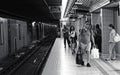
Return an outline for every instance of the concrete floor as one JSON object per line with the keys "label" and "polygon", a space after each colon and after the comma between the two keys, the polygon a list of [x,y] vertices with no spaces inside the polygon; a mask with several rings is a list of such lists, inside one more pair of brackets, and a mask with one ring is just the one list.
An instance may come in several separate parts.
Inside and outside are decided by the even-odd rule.
{"label": "concrete floor", "polygon": [[[110,61],[106,61],[99,59],[95,59],[91,58],[91,67],[81,66],[82,65],[77,65],[75,61],[75,55],[72,55],[71,51],[72,50],[67,47],[66,49],[64,48],[63,39],[61,38],[57,38],[54,44],[51,52],[46,64],[44,69],[42,75],[120,75],[120,60]],[[84,58],[85,63],[86,65],[86,58],[85,60]],[[85,58],[85,56],[83,57]]]}

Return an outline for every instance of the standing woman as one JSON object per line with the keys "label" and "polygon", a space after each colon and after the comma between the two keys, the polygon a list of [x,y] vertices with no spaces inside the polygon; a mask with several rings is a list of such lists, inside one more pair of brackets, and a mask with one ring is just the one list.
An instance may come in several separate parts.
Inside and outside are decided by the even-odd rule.
{"label": "standing woman", "polygon": [[75,27],[73,26],[71,26],[70,29],[70,34],[71,44],[72,54],[76,53],[75,52],[75,49],[77,45],[77,35],[75,31]]}
{"label": "standing woman", "polygon": [[102,39],[101,36],[101,31],[100,26],[101,25],[97,24],[96,25],[95,38],[95,43],[97,46],[99,50],[100,55],[102,53],[101,46]]}
{"label": "standing woman", "polygon": [[[116,43],[115,44],[114,38],[116,34],[115,28],[111,23],[109,26],[110,31],[109,36],[109,56],[107,60],[106,58],[106,61],[113,60],[117,59],[116,58],[116,53],[114,48]],[[113,53],[113,59],[112,56],[112,51]]]}

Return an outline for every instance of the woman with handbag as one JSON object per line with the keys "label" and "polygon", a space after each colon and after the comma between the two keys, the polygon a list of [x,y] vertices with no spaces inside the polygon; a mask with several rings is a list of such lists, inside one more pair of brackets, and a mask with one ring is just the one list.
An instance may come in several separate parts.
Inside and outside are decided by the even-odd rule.
{"label": "woman with handbag", "polygon": [[[116,34],[115,27],[111,24],[109,24],[110,33],[109,34],[109,56],[106,60],[105,58],[106,61],[113,60],[117,59],[116,58],[116,53],[114,48],[116,43],[114,40],[114,38]],[[113,53],[113,59],[112,56],[112,51]]]}

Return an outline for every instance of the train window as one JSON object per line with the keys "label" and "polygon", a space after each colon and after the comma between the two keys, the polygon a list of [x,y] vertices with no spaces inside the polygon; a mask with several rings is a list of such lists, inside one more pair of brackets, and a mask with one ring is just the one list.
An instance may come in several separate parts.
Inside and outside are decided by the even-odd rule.
{"label": "train window", "polygon": [[2,30],[2,22],[0,22],[0,45],[3,45],[3,36],[2,33],[3,35]]}
{"label": "train window", "polygon": [[19,40],[21,40],[21,27],[20,29],[21,25],[19,24],[18,23],[19,33]]}
{"label": "train window", "polygon": [[118,16],[120,16],[120,2],[119,0],[119,4],[117,8],[118,8]]}

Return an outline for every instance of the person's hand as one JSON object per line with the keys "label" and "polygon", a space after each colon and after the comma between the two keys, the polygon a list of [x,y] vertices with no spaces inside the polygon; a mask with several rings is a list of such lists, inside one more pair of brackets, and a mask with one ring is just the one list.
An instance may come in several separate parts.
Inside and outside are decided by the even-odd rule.
{"label": "person's hand", "polygon": [[93,45],[94,48],[96,48],[95,42]]}

